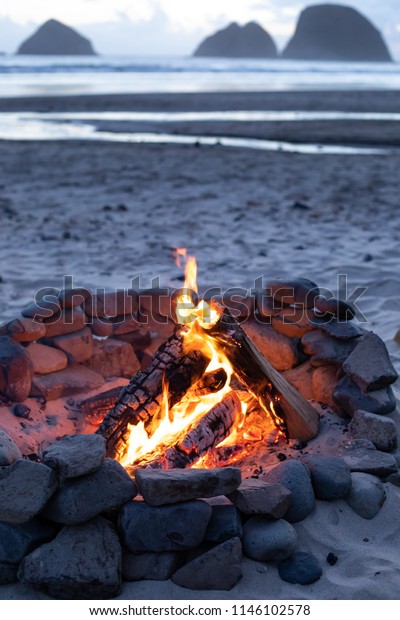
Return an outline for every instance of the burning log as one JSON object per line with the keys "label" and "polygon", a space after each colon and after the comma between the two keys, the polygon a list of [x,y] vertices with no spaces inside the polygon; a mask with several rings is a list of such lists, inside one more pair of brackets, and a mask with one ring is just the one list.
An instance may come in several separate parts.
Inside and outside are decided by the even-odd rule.
{"label": "burning log", "polygon": [[220,319],[207,333],[215,339],[222,348],[233,367],[238,377],[246,386],[249,391],[257,399],[264,410],[270,412],[276,425],[286,436],[306,441],[316,436],[318,429],[318,414],[314,409],[261,354],[229,311],[225,310]]}
{"label": "burning log", "polygon": [[200,400],[204,396],[209,394],[218,392],[225,384],[227,380],[227,375],[224,369],[220,368],[218,370],[206,373],[199,379],[187,393],[181,401],[193,401]]}
{"label": "burning log", "polygon": [[164,377],[168,384],[168,404],[170,408],[180,401],[191,385],[203,375],[209,361],[200,351],[192,351],[187,354],[183,353],[183,333],[188,329],[181,326],[158,350],[153,357],[151,363],[145,371],[137,373],[121,391],[117,402],[109,412],[96,432],[106,438],[107,456],[115,458],[124,454],[129,433],[128,425],[136,424],[140,421],[146,421],[159,412],[161,405],[161,397]]}
{"label": "burning log", "polygon": [[[95,426],[99,425],[110,411],[117,403],[123,387],[119,386],[96,395],[85,400],[80,403],[81,410],[84,415],[87,422]],[[204,374],[193,386],[183,398],[183,400],[192,401],[199,400],[202,396],[219,391],[225,383],[227,379],[226,373],[222,368],[218,370]]]}
{"label": "burning log", "polygon": [[141,467],[148,466],[161,469],[182,468],[188,467],[225,439],[229,435],[234,424],[241,411],[241,404],[239,399],[235,392],[231,391],[217,404],[211,410],[198,421],[192,424],[187,430],[185,435],[175,446],[168,448],[158,457],[146,463],[142,460]]}

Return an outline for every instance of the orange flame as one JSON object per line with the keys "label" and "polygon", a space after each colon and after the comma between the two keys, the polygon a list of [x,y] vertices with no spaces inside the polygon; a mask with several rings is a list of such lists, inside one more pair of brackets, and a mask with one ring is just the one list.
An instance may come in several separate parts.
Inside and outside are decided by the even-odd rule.
{"label": "orange flame", "polygon": [[178,268],[181,268],[181,258],[186,259],[187,252],[186,248],[173,248],[173,255],[175,263]]}

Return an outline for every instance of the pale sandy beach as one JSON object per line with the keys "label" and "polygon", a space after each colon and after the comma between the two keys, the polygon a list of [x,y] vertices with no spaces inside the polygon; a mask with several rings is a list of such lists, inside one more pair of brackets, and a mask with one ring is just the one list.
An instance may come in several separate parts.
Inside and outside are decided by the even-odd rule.
{"label": "pale sandy beach", "polygon": [[[400,325],[400,123],[385,121],[238,122],[187,121],[170,123],[123,123],[123,131],[173,132],[179,134],[225,135],[289,141],[381,148],[381,154],[311,155],[211,146],[156,144],[130,144],[90,141],[0,141],[0,321],[11,319],[44,286],[63,288],[63,275],[73,275],[75,285],[106,288],[129,287],[133,278],[139,276],[144,287],[159,275],[163,285],[179,286],[182,274],[172,261],[172,247],[185,247],[198,258],[200,286],[252,287],[256,278],[291,275],[307,277],[336,292],[339,274],[347,274],[349,296],[356,286],[367,289],[357,304],[367,320],[363,326],[381,335],[400,372],[400,345],[393,340]],[[400,578],[400,526],[398,518],[400,488],[386,483],[387,500],[377,517],[370,522],[356,515],[344,500],[318,503],[315,511],[296,527],[302,551],[312,551],[324,564],[324,576],[311,586],[294,586],[280,580],[275,567],[245,560],[243,578],[231,592],[193,592],[166,582],[141,582],[125,584],[119,599],[398,599]],[[262,110],[294,110],[396,112],[400,109],[399,92],[345,93],[286,92],[282,93],[105,96],[60,98],[0,99],[0,112]],[[0,587],[0,598],[47,598],[21,585]],[[340,560],[331,568],[324,559],[332,551]],[[108,121],[98,129],[121,130]],[[399,414],[391,415],[400,429]]]}

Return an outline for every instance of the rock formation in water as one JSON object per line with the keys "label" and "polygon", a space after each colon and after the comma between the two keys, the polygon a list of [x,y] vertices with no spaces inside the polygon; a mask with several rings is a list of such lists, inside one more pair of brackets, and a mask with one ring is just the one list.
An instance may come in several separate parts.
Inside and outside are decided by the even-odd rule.
{"label": "rock formation in water", "polygon": [[22,43],[18,49],[17,54],[22,55],[95,55],[95,52],[90,41],[71,28],[52,18],[46,22],[31,36]]}
{"label": "rock formation in water", "polygon": [[193,55],[199,57],[216,57],[239,58],[275,58],[277,55],[277,49],[275,43],[269,33],[263,29],[260,25],[254,22],[250,22],[242,27],[236,23],[232,23],[225,28],[208,37],[198,46]]}
{"label": "rock formation in water", "polygon": [[322,4],[308,7],[300,14],[295,33],[282,54],[284,59],[332,61],[363,61],[390,62],[392,58],[384,40],[381,34],[367,18],[353,8],[345,6],[332,4]]}

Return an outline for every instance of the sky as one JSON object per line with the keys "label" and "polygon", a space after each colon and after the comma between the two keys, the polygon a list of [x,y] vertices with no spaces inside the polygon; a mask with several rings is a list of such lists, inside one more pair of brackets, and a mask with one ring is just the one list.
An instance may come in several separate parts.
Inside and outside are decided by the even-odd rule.
{"label": "sky", "polygon": [[[34,0],[0,0],[0,50],[12,54],[24,38],[28,36],[42,23],[48,19],[55,18],[73,27],[91,39],[97,52],[104,54],[153,54],[190,55],[202,38],[233,21],[244,23],[254,20],[259,22],[276,40],[281,49],[294,31],[297,17],[304,6],[318,2],[295,0]],[[348,4],[359,10],[370,19],[385,37],[394,57],[400,60],[400,0],[350,0]]]}

